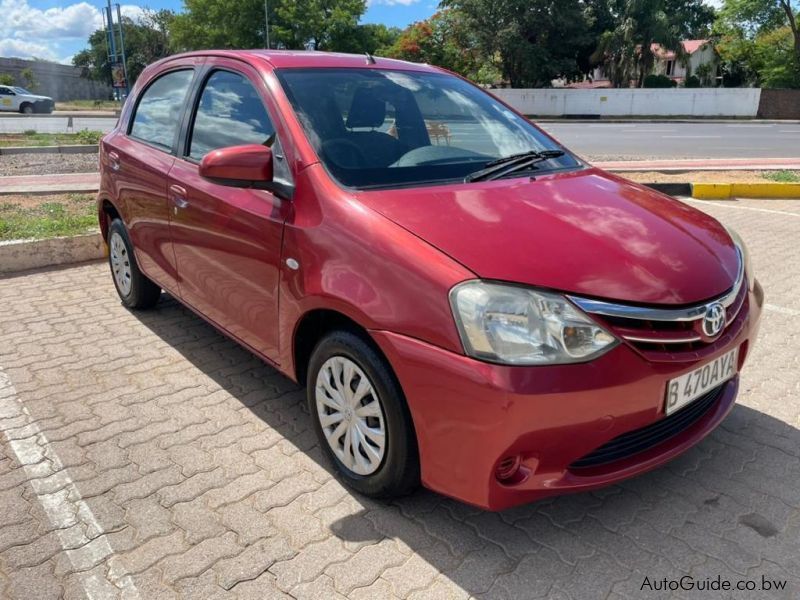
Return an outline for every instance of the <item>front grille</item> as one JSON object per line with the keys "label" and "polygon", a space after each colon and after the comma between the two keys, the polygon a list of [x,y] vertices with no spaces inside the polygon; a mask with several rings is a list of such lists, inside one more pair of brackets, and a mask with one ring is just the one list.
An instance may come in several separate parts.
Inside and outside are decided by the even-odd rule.
{"label": "front grille", "polygon": [[[646,353],[660,352],[669,353],[682,353],[699,351],[707,347],[710,342],[703,340],[700,334],[702,315],[696,319],[688,321],[663,321],[614,316],[599,315],[600,319],[619,337],[626,340],[635,348]],[[736,322],[746,302],[747,292],[747,285],[742,285],[732,302],[727,308],[727,317],[724,332]]]}
{"label": "front grille", "polygon": [[726,384],[722,384],[699,398],[682,409],[647,426],[618,436],[592,452],[572,463],[569,469],[582,469],[600,466],[630,457],[654,447],[681,433],[699,420],[719,399]]}

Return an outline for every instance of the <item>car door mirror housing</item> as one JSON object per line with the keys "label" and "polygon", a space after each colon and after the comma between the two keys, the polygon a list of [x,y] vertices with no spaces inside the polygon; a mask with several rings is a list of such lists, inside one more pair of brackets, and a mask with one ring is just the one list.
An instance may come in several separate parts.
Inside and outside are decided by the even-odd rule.
{"label": "car door mirror housing", "polygon": [[201,176],[221,184],[236,187],[254,187],[267,188],[273,180],[273,155],[270,148],[262,145],[251,144],[217,149],[205,155],[200,164],[199,171]]}

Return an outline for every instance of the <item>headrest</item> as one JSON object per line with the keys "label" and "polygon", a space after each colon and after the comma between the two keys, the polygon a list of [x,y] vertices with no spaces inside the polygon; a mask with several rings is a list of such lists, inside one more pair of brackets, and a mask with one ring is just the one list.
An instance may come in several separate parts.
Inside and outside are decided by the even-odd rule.
{"label": "headrest", "polygon": [[358,87],[355,92],[348,115],[346,125],[349,128],[375,128],[383,125],[386,117],[386,101],[378,98],[375,91],[367,87]]}

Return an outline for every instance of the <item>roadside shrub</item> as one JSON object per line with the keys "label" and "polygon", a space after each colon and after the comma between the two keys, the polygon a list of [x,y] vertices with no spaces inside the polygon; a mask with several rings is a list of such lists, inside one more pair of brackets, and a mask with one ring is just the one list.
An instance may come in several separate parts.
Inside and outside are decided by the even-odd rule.
{"label": "roadside shrub", "polygon": [[700,78],[694,75],[690,75],[692,76],[687,77],[685,81],[685,88],[698,88],[702,87],[702,84]]}
{"label": "roadside shrub", "polygon": [[674,81],[665,75],[657,74],[651,74],[646,76],[643,83],[643,88],[671,88],[677,85]]}
{"label": "roadside shrub", "polygon": [[37,135],[38,132],[34,129],[28,129],[24,131],[24,135],[27,136],[32,136]]}
{"label": "roadside shrub", "polygon": [[102,131],[83,129],[81,131],[77,132],[76,137],[77,141],[81,144],[90,145],[94,145],[98,144],[103,135]]}
{"label": "roadside shrub", "polygon": [[764,178],[777,182],[786,183],[796,183],[800,182],[800,172],[797,172],[786,170],[771,172],[764,174]]}
{"label": "roadside shrub", "polygon": [[12,75],[8,74],[0,74],[0,85],[14,86],[15,82],[14,78]]}

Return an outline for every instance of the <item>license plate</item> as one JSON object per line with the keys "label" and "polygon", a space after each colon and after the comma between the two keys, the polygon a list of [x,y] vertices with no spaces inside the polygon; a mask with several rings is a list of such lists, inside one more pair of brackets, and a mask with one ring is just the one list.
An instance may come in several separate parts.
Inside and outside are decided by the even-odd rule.
{"label": "license plate", "polygon": [[666,399],[665,414],[669,415],[702,396],[707,392],[733,377],[736,373],[737,357],[737,349],[735,349],[694,370],[668,382]]}

